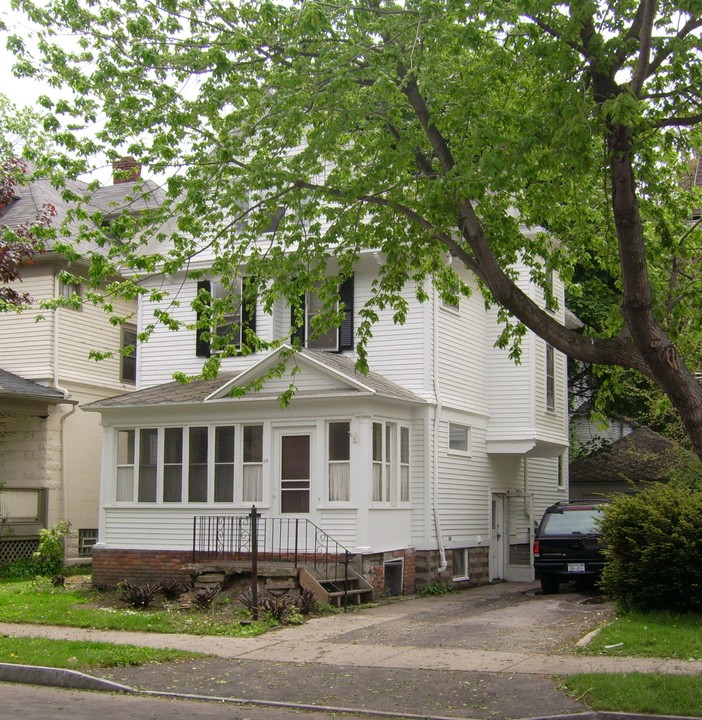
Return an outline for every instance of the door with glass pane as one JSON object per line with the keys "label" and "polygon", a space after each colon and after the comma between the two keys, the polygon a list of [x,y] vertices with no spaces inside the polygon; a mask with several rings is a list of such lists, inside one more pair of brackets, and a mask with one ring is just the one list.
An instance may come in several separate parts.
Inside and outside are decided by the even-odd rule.
{"label": "door with glass pane", "polygon": [[308,513],[310,508],[311,456],[311,433],[281,433],[279,437],[279,446],[280,503],[281,513]]}

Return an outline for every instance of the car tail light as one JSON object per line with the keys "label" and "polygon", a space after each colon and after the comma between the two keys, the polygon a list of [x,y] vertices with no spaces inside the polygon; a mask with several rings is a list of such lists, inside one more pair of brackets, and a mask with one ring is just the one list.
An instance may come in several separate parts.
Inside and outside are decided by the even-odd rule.
{"label": "car tail light", "polygon": [[534,541],[533,546],[533,553],[536,558],[540,555],[540,542],[538,539]]}

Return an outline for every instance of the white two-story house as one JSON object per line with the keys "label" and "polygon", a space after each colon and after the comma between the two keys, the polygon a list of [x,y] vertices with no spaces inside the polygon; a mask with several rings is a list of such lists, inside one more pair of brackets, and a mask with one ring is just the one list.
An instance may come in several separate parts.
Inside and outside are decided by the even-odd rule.
{"label": "white two-story house", "polygon": [[[357,565],[377,589],[387,589],[390,581],[409,593],[428,581],[483,582],[499,579],[530,580],[532,532],[546,505],[567,498],[568,417],[565,357],[531,333],[524,338],[520,365],[494,346],[499,330],[495,309],[486,311],[481,292],[447,305],[431,287],[427,302],[419,302],[412,287],[405,288],[409,309],[404,325],[393,324],[390,311],[381,313],[368,346],[370,371],[366,376],[355,370],[354,336],[359,309],[370,296],[372,283],[385,259],[379,253],[361,254],[353,274],[339,289],[345,312],[342,327],[312,341],[301,338],[304,349],[286,358],[286,371],[242,395],[235,390],[263,377],[286,354],[286,347],[264,353],[224,358],[218,378],[184,383],[171,381],[175,370],[197,376],[210,349],[195,327],[193,303],[199,291],[219,292],[217,276],[191,279],[184,272],[156,280],[164,293],[163,306],[144,301],[139,308],[139,326],[153,324],[154,312],[166,307],[186,325],[176,332],[157,326],[149,341],[138,346],[138,391],[95,402],[89,409],[101,412],[104,438],[99,540],[93,551],[93,582],[112,586],[124,578],[148,581],[172,575],[193,557],[194,519],[245,516],[254,505],[264,518],[309,520],[353,553]],[[267,341],[291,335],[291,308],[281,299],[268,314],[259,302],[234,319]],[[522,286],[538,303],[544,300],[524,271]],[[297,389],[291,402],[282,408],[278,398],[293,383]],[[556,280],[554,292],[563,308],[563,290]],[[315,297],[307,297],[307,315],[314,313]],[[475,284],[467,270],[458,268],[466,282]],[[197,256],[202,269],[207,267],[207,257]],[[338,271],[332,258],[329,273]]]}

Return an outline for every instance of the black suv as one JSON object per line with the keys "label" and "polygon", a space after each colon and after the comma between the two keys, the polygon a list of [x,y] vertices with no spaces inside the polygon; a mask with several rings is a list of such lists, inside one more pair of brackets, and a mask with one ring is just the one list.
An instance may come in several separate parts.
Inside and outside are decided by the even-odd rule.
{"label": "black suv", "polygon": [[579,580],[593,585],[601,573],[605,562],[601,548],[597,518],[602,516],[605,506],[603,504],[576,502],[559,502],[547,508],[536,532],[534,543],[534,564],[536,576],[540,580],[542,589],[545,594],[558,593],[559,583],[571,580]]}

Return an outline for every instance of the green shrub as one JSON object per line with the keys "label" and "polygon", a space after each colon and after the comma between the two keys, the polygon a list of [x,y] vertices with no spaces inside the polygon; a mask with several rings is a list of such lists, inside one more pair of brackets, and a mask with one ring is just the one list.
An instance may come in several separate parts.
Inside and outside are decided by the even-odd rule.
{"label": "green shrub", "polygon": [[66,522],[59,522],[48,529],[41,529],[39,533],[40,537],[39,545],[37,550],[33,555],[35,574],[40,575],[54,576],[60,574],[63,567],[65,554],[64,543],[64,536],[70,531],[70,523]]}
{"label": "green shrub", "polygon": [[602,523],[602,533],[607,561],[600,583],[605,593],[624,609],[647,611],[654,610],[668,610],[674,612],[702,612],[702,489],[688,484],[669,483],[653,486],[635,495],[617,497],[606,510]]}
{"label": "green shrub", "polygon": [[453,592],[453,588],[435,581],[430,581],[423,586],[416,594],[421,597],[438,596],[448,594]]}

